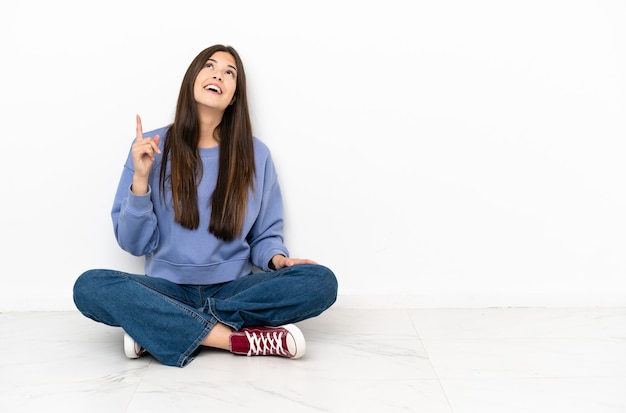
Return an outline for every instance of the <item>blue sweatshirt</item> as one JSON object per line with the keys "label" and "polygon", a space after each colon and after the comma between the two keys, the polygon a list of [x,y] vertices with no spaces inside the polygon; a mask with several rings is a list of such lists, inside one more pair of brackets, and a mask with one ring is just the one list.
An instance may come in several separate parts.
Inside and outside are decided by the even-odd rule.
{"label": "blue sweatshirt", "polygon": [[[211,212],[210,199],[216,184],[219,156],[219,147],[199,149],[203,167],[203,175],[198,187],[198,196],[200,219],[199,227],[194,230],[185,228],[175,221],[170,192],[166,194],[164,203],[161,196],[159,178],[161,164],[163,160],[161,154],[155,154],[155,160],[150,171],[148,194],[140,196],[135,195],[130,191],[134,169],[131,150],[128,155],[117,190],[111,212],[115,236],[121,248],[134,256],[145,256],[145,271],[148,276],[163,278],[179,284],[205,285],[225,282],[250,274],[254,266],[267,271],[269,262],[275,254],[289,255],[283,243],[283,211],[282,198],[276,172],[268,147],[258,139],[254,137],[254,150],[256,169],[254,180],[254,190],[249,191],[247,208],[242,233],[236,238],[228,242],[218,239],[208,231]],[[144,137],[161,136],[160,146],[162,150],[167,127],[144,133]]]}

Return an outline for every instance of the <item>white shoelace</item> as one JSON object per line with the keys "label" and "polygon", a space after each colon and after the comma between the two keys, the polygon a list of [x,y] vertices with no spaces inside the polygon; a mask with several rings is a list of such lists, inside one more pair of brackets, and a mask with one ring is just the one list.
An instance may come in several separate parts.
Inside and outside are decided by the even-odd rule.
{"label": "white shoelace", "polygon": [[251,333],[245,330],[245,332],[250,344],[250,349],[247,355],[249,356],[254,355],[272,355],[276,354],[284,356],[287,356],[287,351],[283,349],[283,343],[282,339],[285,333],[284,331],[280,330],[274,332],[260,333]]}

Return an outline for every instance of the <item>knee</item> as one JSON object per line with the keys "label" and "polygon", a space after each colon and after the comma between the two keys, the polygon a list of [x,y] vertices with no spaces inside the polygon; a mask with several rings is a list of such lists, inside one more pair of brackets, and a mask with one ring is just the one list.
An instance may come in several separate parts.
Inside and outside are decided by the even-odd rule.
{"label": "knee", "polygon": [[97,270],[88,270],[81,274],[77,279],[74,284],[73,291],[74,297],[81,296],[87,291],[93,291],[94,286],[94,282],[97,277]]}
{"label": "knee", "polygon": [[336,276],[332,270],[325,266],[321,265],[315,265],[314,268],[315,268],[314,272],[316,276],[315,285],[315,290],[320,292],[320,293],[327,301],[328,306],[332,305],[336,300],[338,292],[338,281]]}
{"label": "knee", "polygon": [[110,281],[110,275],[111,271],[107,270],[101,270],[93,269],[84,272],[76,280],[73,287],[73,299],[77,308],[82,311],[87,308],[93,301],[95,297],[98,297],[102,293],[106,283]]}
{"label": "knee", "polygon": [[82,308],[86,298],[90,295],[89,291],[94,292],[94,279],[96,274],[96,270],[88,270],[80,275],[75,282],[73,288],[73,299],[75,304],[80,311]]}

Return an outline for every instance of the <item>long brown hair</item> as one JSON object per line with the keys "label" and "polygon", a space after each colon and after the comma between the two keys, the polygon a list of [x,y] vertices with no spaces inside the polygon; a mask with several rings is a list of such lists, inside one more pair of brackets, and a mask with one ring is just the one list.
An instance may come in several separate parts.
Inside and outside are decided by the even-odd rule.
{"label": "long brown hair", "polygon": [[[218,238],[229,241],[241,234],[247,205],[248,191],[253,189],[253,177],[256,171],[255,167],[252,129],[247,100],[246,79],[243,64],[236,50],[230,46],[222,45],[214,45],[200,52],[188,67],[182,82],[179,94],[174,121],[165,136],[160,173],[160,182],[161,194],[165,194],[168,181],[171,190],[175,221],[189,229],[197,229],[200,221],[197,188],[203,173],[198,147],[199,139],[199,118],[194,93],[194,83],[198,74],[212,55],[217,52],[227,52],[234,57],[237,69],[236,88],[233,104],[228,106],[216,131],[219,137],[219,161],[217,183],[211,198],[212,211],[208,230]],[[168,160],[171,165],[169,175],[166,168]]]}

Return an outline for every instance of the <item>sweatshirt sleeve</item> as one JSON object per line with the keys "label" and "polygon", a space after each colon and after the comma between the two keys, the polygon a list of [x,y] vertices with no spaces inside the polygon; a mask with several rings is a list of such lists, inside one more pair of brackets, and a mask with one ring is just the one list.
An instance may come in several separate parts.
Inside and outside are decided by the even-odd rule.
{"label": "sweatshirt sleeve", "polygon": [[[279,184],[274,166],[269,154],[266,159],[262,170],[264,174],[261,203],[258,216],[248,236],[248,241],[251,248],[251,259],[253,264],[257,267],[265,271],[269,270],[268,264],[272,257],[277,254],[282,254],[288,257],[290,254],[283,241],[283,227],[284,223],[283,214],[283,201]],[[257,166],[257,174],[261,171],[258,164]]]}
{"label": "sweatshirt sleeve", "polygon": [[115,236],[119,246],[132,255],[141,256],[151,253],[156,249],[159,241],[159,234],[151,197],[153,189],[149,186],[147,195],[138,196],[131,192],[132,178],[134,173],[131,154],[128,158],[123,170],[113,204],[111,214]]}

